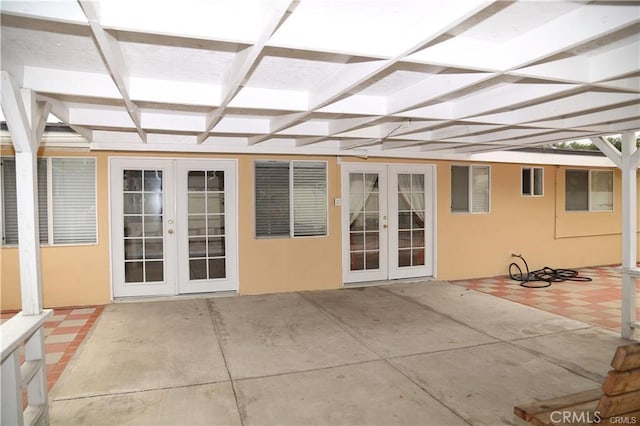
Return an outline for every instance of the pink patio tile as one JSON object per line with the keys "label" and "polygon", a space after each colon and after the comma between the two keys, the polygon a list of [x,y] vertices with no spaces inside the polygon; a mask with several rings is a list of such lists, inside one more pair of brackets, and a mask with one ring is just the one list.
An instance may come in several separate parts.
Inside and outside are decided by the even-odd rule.
{"label": "pink patio tile", "polygon": [[[578,282],[568,281],[560,283],[552,283],[551,287],[541,288],[527,288],[520,286],[518,282],[512,280],[507,276],[457,282],[455,284],[536,308],[593,324],[617,330],[620,328],[621,286],[621,276],[619,266],[613,265],[584,268],[578,270],[580,276],[592,277],[593,281],[589,282]],[[640,319],[640,289],[639,291],[638,315]]]}

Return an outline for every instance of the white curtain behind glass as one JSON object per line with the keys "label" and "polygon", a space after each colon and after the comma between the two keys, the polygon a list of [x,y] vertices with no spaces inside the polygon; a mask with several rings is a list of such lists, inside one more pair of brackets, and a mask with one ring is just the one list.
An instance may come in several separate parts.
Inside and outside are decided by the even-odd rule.
{"label": "white curtain behind glass", "polygon": [[363,176],[362,174],[351,174],[350,177],[350,224],[354,223],[358,217],[363,211],[364,206],[370,194],[378,179],[378,174],[365,174],[364,177],[364,181],[353,178]]}
{"label": "white curtain behind glass", "polygon": [[412,213],[417,215],[423,223],[424,221],[424,210],[425,206],[424,185],[424,179],[413,179],[413,188],[412,185],[412,174],[398,174],[398,187],[400,194],[412,208]]}

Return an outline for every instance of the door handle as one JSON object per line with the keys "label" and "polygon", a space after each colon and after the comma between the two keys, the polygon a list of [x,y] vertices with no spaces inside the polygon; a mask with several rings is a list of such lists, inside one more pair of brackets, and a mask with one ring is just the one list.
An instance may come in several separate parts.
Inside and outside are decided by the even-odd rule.
{"label": "door handle", "polygon": [[168,229],[168,234],[172,235],[174,232],[174,230],[172,229]]}
{"label": "door handle", "polygon": [[383,228],[387,229],[388,227],[388,225],[387,224],[383,224]]}

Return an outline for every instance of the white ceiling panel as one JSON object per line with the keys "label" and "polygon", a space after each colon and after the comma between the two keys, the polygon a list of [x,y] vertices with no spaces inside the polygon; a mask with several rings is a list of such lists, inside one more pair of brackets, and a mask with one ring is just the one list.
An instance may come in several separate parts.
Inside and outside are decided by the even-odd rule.
{"label": "white ceiling panel", "polygon": [[141,0],[136,1],[126,0],[109,0],[100,2],[100,20],[103,27],[147,33],[169,34],[197,38],[247,42],[251,43],[256,41],[260,34],[264,14],[268,9],[269,3],[258,0],[223,0],[209,1],[201,0],[161,1]]}
{"label": "white ceiling panel", "polygon": [[236,54],[231,52],[218,51],[152,44],[121,42],[120,46],[131,77],[147,78],[221,85],[225,75],[231,66]]}
{"label": "white ceiling panel", "polygon": [[321,85],[342,69],[344,65],[339,63],[323,61],[273,56],[265,56],[260,61],[256,68],[249,79],[245,84],[246,87],[250,87],[271,89],[294,90],[309,91],[321,86]]}
{"label": "white ceiling panel", "polygon": [[18,70],[28,66],[91,72],[100,72],[105,73],[106,69],[100,56],[96,51],[93,41],[89,37],[62,33],[54,33],[15,27],[1,26],[1,36],[2,44],[0,49],[3,67],[8,66]]}
{"label": "white ceiling panel", "polygon": [[46,1],[11,1],[3,0],[0,4],[0,9],[3,13],[6,12],[17,15],[28,16],[59,21],[85,23],[86,19],[78,3],[74,1],[56,1],[52,0]]}

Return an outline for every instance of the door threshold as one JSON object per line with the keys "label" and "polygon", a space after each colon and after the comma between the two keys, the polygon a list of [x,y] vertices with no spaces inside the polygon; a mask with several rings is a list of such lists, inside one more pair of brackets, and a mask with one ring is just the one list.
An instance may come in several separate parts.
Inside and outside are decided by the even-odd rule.
{"label": "door threshold", "polygon": [[154,296],[144,296],[122,297],[114,298],[112,303],[127,303],[150,302],[158,302],[184,300],[218,298],[234,297],[238,295],[238,291],[233,290],[229,291],[225,291],[206,293],[180,294],[178,295]]}
{"label": "door threshold", "polygon": [[343,283],[343,288],[357,288],[361,287],[382,286],[397,284],[402,284],[419,282],[428,281],[437,281],[437,279],[431,276],[427,276],[423,277],[405,278],[386,280],[381,280],[360,282],[350,283]]}

